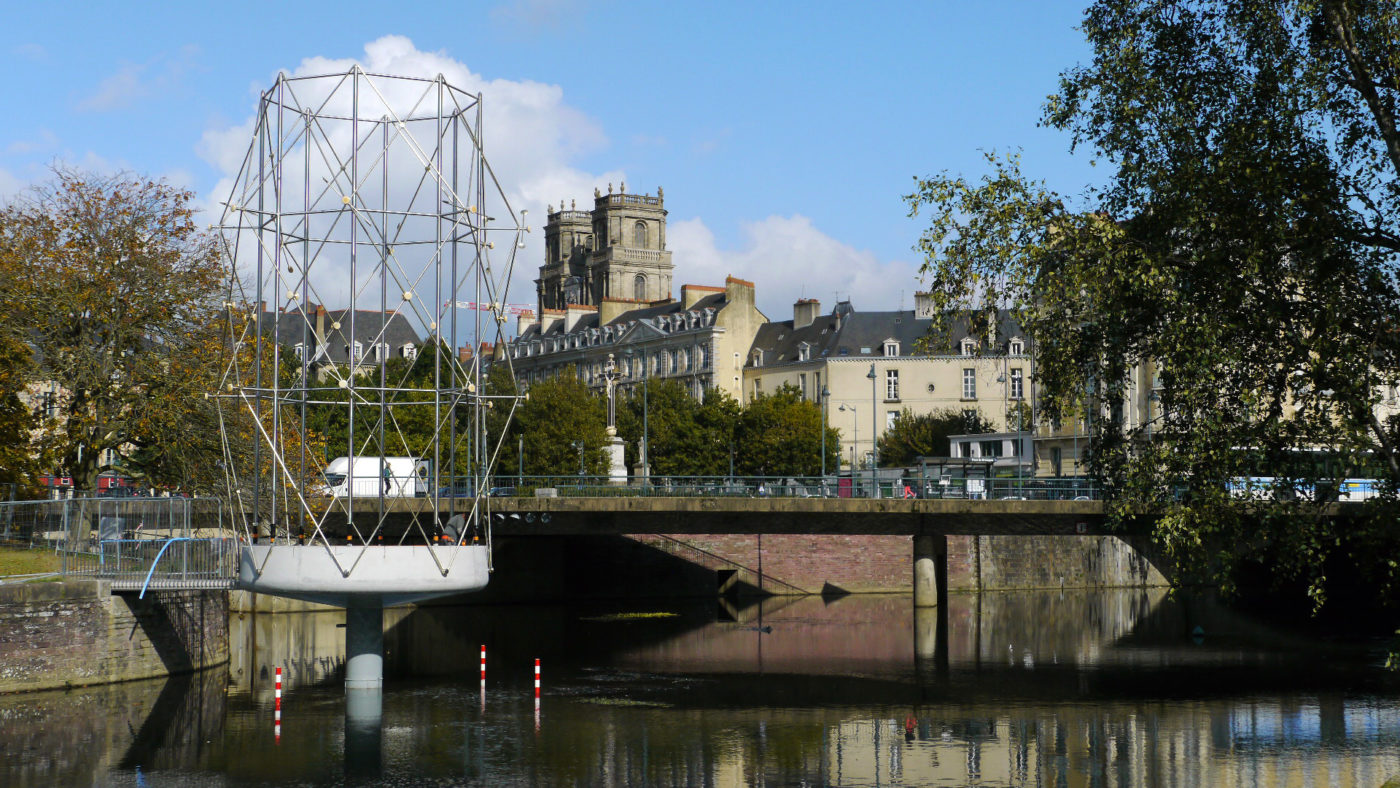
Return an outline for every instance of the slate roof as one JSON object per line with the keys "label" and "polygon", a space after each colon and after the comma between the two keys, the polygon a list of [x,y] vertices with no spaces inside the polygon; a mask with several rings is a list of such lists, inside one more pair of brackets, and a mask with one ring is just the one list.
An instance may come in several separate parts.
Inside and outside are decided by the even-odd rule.
{"label": "slate roof", "polygon": [[[645,306],[622,313],[608,325],[620,327],[635,321],[651,320],[663,316],[712,308],[717,311],[725,305],[725,293],[717,292],[701,298],[688,309],[683,309],[681,301],[675,300],[662,304]],[[562,336],[566,333],[564,329],[565,322],[562,318],[557,320],[547,330],[541,330],[542,321],[527,327],[513,342],[526,342],[537,339]],[[579,317],[571,333],[599,327],[599,314],[595,311],[591,311]]]}
{"label": "slate roof", "polygon": [[[376,310],[356,310],[354,316],[354,339],[361,342],[365,354],[360,363],[372,363],[376,360],[371,347],[376,341],[389,344],[390,358],[400,357],[400,348],[409,343],[420,347],[423,341],[405,315],[398,313],[387,313]],[[290,347],[302,342],[315,346],[314,328],[317,319],[313,311],[305,319],[300,312],[283,312],[275,313],[265,311],[262,318],[265,325],[271,325],[275,318],[277,343]],[[326,342],[323,359],[342,364],[348,364],[350,360],[346,345],[350,344],[351,309],[327,310],[324,320],[326,332]],[[340,329],[331,328],[337,321],[342,325]]]}
{"label": "slate roof", "polygon": [[[809,325],[794,330],[792,320],[769,322],[760,327],[752,349],[763,350],[763,367],[798,362],[800,345],[810,344],[809,361],[831,358],[871,356],[883,356],[883,345],[888,338],[899,342],[901,356],[915,355],[918,340],[928,337],[934,321],[929,318],[917,318],[913,310],[870,312],[856,312],[849,303],[842,301],[831,313],[819,316]],[[1008,341],[1015,336],[1021,338],[1028,353],[1031,343],[1009,312],[1003,310],[999,313],[998,340],[996,347],[979,346],[979,355],[998,355],[1006,352]],[[942,348],[934,347],[932,355],[960,355],[961,341],[968,337],[968,321],[965,316],[957,318],[951,327],[951,343]],[[752,351],[746,364],[752,367]]]}

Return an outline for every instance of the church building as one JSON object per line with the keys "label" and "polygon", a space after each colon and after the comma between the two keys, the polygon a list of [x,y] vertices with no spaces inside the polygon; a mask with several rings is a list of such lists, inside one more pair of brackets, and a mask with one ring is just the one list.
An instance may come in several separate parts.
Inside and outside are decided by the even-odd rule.
{"label": "church building", "polygon": [[557,212],[551,204],[546,225],[546,259],[536,283],[539,309],[564,310],[568,305],[597,306],[606,298],[620,298],[653,303],[670,297],[672,290],[672,253],[666,249],[664,194],[658,187],[657,196],[625,194],[625,182],[616,194],[609,183],[607,195],[596,189],[592,211],[575,210],[574,202],[566,209],[561,199]]}

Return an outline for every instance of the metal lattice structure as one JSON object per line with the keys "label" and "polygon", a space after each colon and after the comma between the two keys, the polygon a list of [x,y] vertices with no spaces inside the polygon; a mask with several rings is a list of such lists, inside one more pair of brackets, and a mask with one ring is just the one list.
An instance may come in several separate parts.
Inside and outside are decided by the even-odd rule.
{"label": "metal lattice structure", "polygon": [[[515,389],[488,397],[481,353],[464,362],[454,350],[460,343],[503,340],[509,277],[526,228],[487,163],[482,146],[482,97],[451,86],[441,75],[431,79],[371,74],[356,66],[345,73],[307,77],[283,75],[260,97],[253,136],[218,225],[233,271],[227,300],[228,360],[217,397],[220,407],[230,510],[245,539],[336,545],[336,568],[349,577],[359,559],[344,553],[346,545],[438,544],[447,509],[465,510],[466,524],[449,530],[458,546],[472,533],[489,541],[489,500],[482,493],[498,449],[482,438],[492,406],[508,419],[516,404]],[[324,477],[329,460],[349,457],[349,484],[336,496]],[[357,483],[356,463],[387,476],[372,492]],[[385,470],[399,457],[412,458],[412,478]],[[418,344],[396,344],[406,327],[425,340]],[[488,311],[458,309],[458,298],[489,305]]]}

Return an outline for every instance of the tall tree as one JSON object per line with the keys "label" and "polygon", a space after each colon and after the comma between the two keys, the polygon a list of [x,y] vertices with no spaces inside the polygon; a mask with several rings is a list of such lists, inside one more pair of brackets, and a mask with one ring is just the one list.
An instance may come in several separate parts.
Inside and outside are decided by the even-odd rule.
{"label": "tall tree", "polygon": [[888,466],[912,465],[919,456],[950,457],[950,435],[988,433],[993,431],[993,425],[977,414],[969,415],[953,409],[945,409],[916,414],[906,407],[896,418],[893,425],[880,436],[878,446],[881,463]]}
{"label": "tall tree", "polygon": [[[930,222],[918,245],[928,255],[924,270],[940,307],[1014,308],[1037,340],[1042,412],[1052,417],[1094,406],[1092,467],[1116,493],[1116,516],[1152,515],[1162,544],[1185,566],[1230,585],[1225,569],[1248,557],[1307,581],[1320,599],[1328,561],[1343,535],[1300,503],[1257,506],[1246,514],[1226,491],[1230,478],[1254,475],[1288,476],[1286,485],[1314,485],[1325,475],[1381,474],[1388,482],[1387,508],[1400,478],[1400,437],[1381,405],[1400,372],[1400,333],[1394,330],[1400,233],[1400,140],[1395,117],[1400,94],[1400,6],[1384,0],[1098,0],[1086,12],[1083,29],[1095,53],[1091,63],[1066,71],[1044,118],[1113,169],[1109,182],[1071,205],[1052,191],[1021,176],[1017,159],[988,157],[993,170],[977,183],[947,174],[918,181],[907,202]],[[1109,415],[1129,394],[1129,372],[1150,364],[1160,379],[1160,400],[1150,422],[1129,431]],[[1373,581],[1394,584],[1400,569],[1358,544],[1386,538],[1381,519],[1345,534]],[[1291,457],[1324,448],[1335,460],[1327,472],[1297,468]]]}
{"label": "tall tree", "polygon": [[[742,475],[789,476],[815,476],[821,472],[822,413],[815,403],[804,400],[796,387],[785,386],[775,393],[760,395],[751,400],[741,413],[736,433],[736,442],[739,447],[737,471]],[[827,428],[827,457],[838,457],[839,443],[834,439],[837,431]]]}
{"label": "tall tree", "polygon": [[[189,399],[212,390],[220,358],[208,345],[208,333],[217,323],[225,270],[211,237],[196,229],[191,192],[127,175],[104,176],[59,169],[52,180],[32,188],[0,210],[0,258],[14,274],[10,299],[24,319],[26,340],[33,349],[36,378],[56,382],[60,388],[54,428],[46,433],[45,445],[81,487],[92,489],[100,472],[120,463],[140,447],[174,446],[218,429],[214,422],[171,415],[193,416]],[[170,465],[157,463],[148,468],[129,467],[154,483],[181,480],[165,476]],[[206,461],[217,466],[217,454]]]}

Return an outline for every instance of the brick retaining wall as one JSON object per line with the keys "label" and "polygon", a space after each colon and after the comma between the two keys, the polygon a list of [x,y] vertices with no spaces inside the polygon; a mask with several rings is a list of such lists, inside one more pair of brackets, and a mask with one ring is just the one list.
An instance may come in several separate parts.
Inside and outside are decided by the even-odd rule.
{"label": "brick retaining wall", "polygon": [[136,594],[112,594],[104,581],[74,580],[62,582],[0,586],[0,693],[116,682],[178,674],[228,662],[228,608],[226,592],[200,591],[154,592],[139,600]]}
{"label": "brick retaining wall", "polygon": [[[486,590],[461,599],[481,604],[570,598],[644,596],[701,596],[725,591],[794,594],[839,591],[854,593],[911,593],[913,539],[907,536],[843,535],[636,534],[627,536],[554,537],[501,537],[496,540],[495,571]],[[1164,586],[1169,581],[1133,543],[1115,536],[948,536],[947,585],[952,590],[995,590]]]}

